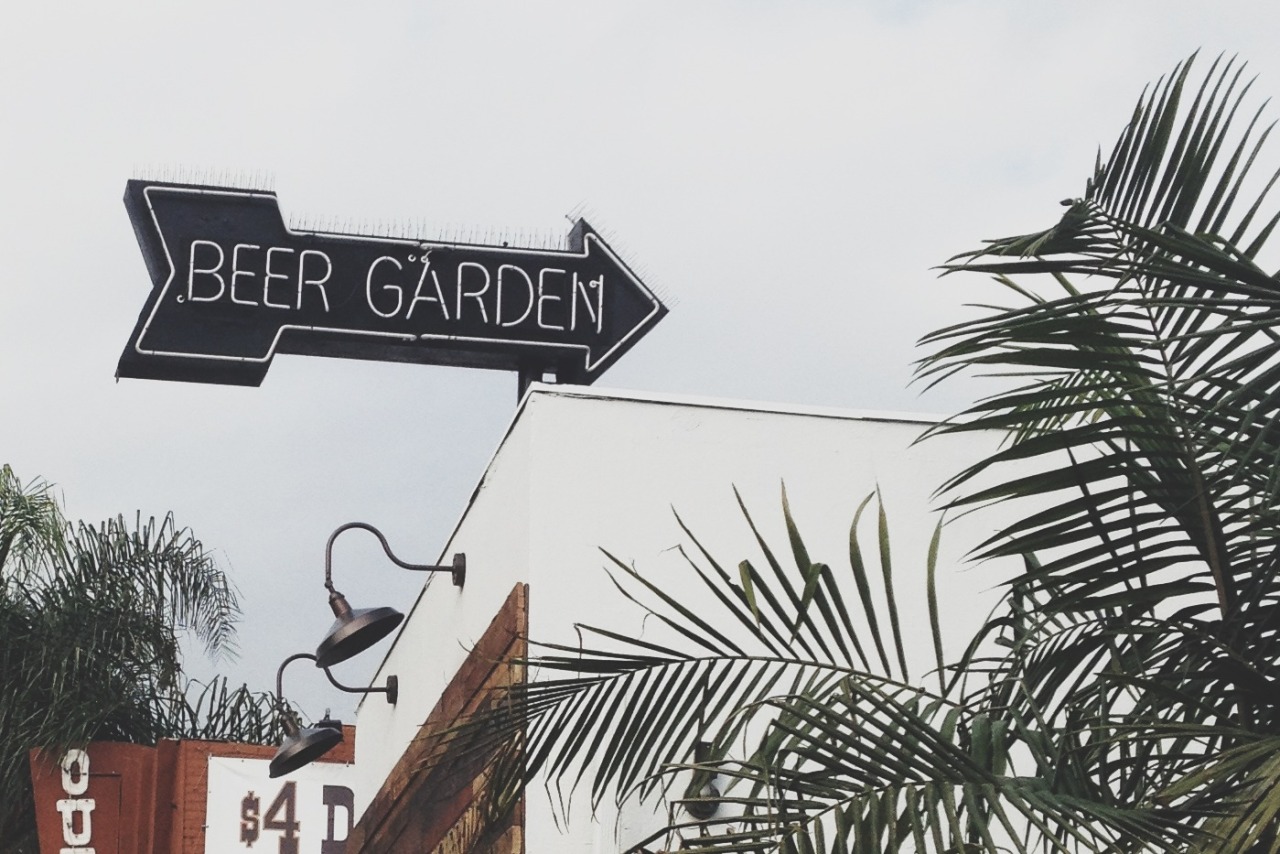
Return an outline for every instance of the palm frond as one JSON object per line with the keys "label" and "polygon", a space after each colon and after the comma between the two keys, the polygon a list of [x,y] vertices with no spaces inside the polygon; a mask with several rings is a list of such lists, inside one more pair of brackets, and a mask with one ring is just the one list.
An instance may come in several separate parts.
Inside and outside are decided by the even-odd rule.
{"label": "palm frond", "polygon": [[[1109,159],[1099,164],[1081,199],[1073,200],[1061,222],[1045,232],[997,241],[953,259],[947,271],[989,271],[1029,294],[1028,274],[1050,274],[1055,294],[938,331],[923,341],[935,350],[919,366],[922,378],[968,371],[1013,370],[1023,379],[1019,388],[987,398],[934,432],[1005,429],[1012,437],[1006,449],[957,474],[943,487],[957,507],[1033,496],[1059,503],[1008,525],[986,545],[984,555],[1014,555],[1055,546],[1060,550],[1029,583],[1055,580],[1056,607],[1089,609],[1117,597],[1143,606],[1213,593],[1223,616],[1258,607],[1257,565],[1271,566],[1278,540],[1280,493],[1273,463],[1280,440],[1280,284],[1255,264],[1277,217],[1257,218],[1278,172],[1263,177],[1255,199],[1241,201],[1269,128],[1244,106],[1249,88],[1234,60],[1218,60],[1195,88],[1188,60],[1144,97]],[[1000,480],[1000,470],[1037,459],[1041,473]],[[1237,116],[1247,119],[1242,132],[1231,127]]]}
{"label": "palm frond", "polygon": [[[666,843],[678,836],[688,851],[891,851],[932,850],[1113,851],[1121,840],[1156,841],[1170,848],[1198,837],[1176,814],[1114,798],[1107,788],[1062,770],[1072,764],[1069,740],[1019,697],[993,702],[1010,673],[1009,663],[994,657],[979,690],[940,671],[938,692],[911,683],[904,656],[885,514],[875,512],[876,567],[868,565],[854,524],[847,575],[813,558],[784,498],[782,515],[792,562],[783,564],[744,505],[743,514],[767,570],[732,574],[692,535],[685,551],[691,575],[708,593],[692,608],[688,585],[669,593],[636,568],[610,556],[610,570],[621,593],[669,630],[670,641],[642,640],[614,630],[580,626],[581,645],[536,644],[527,662],[536,678],[509,689],[499,702],[455,731],[453,751],[484,751],[520,735],[526,747],[523,781],[543,780],[563,806],[581,789],[594,809],[606,800],[663,798],[673,809]],[[709,779],[717,780],[715,817],[696,820],[684,811]],[[1035,626],[1025,628],[1018,656],[1033,659]],[[940,658],[939,606],[929,609],[936,656]],[[933,553],[918,579],[927,594],[933,572]],[[637,852],[664,836],[638,842]]]}

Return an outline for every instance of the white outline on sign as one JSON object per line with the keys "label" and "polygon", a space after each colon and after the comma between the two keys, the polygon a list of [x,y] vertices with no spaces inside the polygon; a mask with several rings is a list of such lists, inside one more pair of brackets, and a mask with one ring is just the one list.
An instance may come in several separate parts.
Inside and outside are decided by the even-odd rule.
{"label": "white outline on sign", "polygon": [[[177,269],[152,204],[151,192],[178,194],[270,199],[279,207],[278,198],[273,193],[149,185],[141,191],[171,271],[132,347],[138,355],[225,361],[241,363],[266,364],[274,357],[284,331],[316,332],[390,338],[405,341],[447,341],[585,351],[585,372],[589,374],[627,342],[643,332],[661,308],[661,303],[612,249],[593,232],[585,234],[582,252],[544,251],[476,244],[474,248],[492,252],[555,258],[589,258],[593,242],[598,245],[652,305],[649,312],[601,356],[593,360],[590,344],[561,343],[434,334],[428,333],[420,335],[289,324],[281,325],[263,357],[217,355],[143,349],[142,342],[177,275]],[[442,243],[365,235],[355,235],[315,231],[295,231],[284,222],[285,233],[295,236],[314,236],[337,240],[372,241],[400,244],[428,251],[435,248],[451,248],[470,244]]]}

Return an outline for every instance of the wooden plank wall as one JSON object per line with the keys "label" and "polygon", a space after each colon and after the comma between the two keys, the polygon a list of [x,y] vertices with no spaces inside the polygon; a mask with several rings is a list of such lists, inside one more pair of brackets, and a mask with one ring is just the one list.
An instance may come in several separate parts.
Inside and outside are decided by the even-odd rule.
{"label": "wooden plank wall", "polygon": [[354,828],[348,840],[347,854],[524,854],[524,796],[493,819],[485,760],[453,756],[446,736],[457,722],[493,701],[501,688],[524,681],[523,659],[527,656],[528,584],[517,584],[451,681],[416,736]]}

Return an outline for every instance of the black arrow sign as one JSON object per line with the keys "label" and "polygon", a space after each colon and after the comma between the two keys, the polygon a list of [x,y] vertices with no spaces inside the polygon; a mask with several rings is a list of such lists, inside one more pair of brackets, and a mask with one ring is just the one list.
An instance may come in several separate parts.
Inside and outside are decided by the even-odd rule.
{"label": "black arrow sign", "polygon": [[117,376],[259,386],[276,352],[516,370],[527,376],[553,371],[559,381],[590,384],[666,314],[666,308],[581,218],[570,231],[567,252],[290,230],[283,221],[274,192],[130,180],[124,200],[154,285],[119,362]]}

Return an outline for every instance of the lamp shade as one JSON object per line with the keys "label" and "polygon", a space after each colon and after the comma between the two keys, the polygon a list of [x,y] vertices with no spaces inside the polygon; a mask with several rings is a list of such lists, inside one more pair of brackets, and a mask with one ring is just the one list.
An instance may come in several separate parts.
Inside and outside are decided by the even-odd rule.
{"label": "lamp shade", "polygon": [[379,641],[395,630],[404,619],[404,615],[389,606],[365,609],[342,609],[329,631],[317,648],[315,657],[317,666],[328,667],[351,658]]}
{"label": "lamp shade", "polygon": [[319,758],[344,740],[341,730],[328,726],[307,727],[299,731],[295,726],[287,726],[287,734],[269,765],[269,777],[276,778],[292,772]]}
{"label": "lamp shade", "polygon": [[711,818],[718,812],[720,805],[719,799],[721,794],[718,788],[712,784],[708,783],[696,792],[688,793],[685,800],[681,802],[687,812],[695,819],[699,821],[705,821]]}

